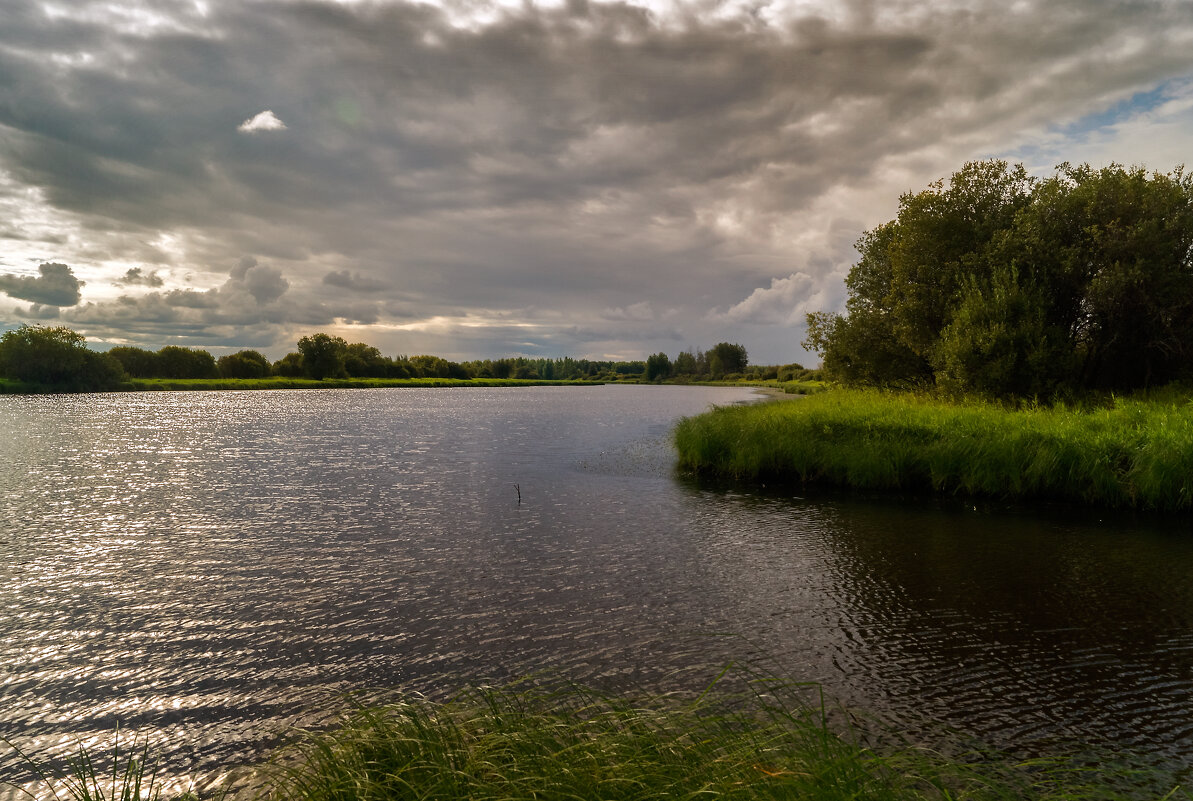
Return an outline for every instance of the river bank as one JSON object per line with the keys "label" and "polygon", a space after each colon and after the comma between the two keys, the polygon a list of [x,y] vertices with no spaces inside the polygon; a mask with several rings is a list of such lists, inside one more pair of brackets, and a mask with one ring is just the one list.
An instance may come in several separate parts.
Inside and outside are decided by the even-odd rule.
{"label": "river bank", "polygon": [[1108,507],[1184,513],[1193,507],[1193,412],[1185,398],[1113,399],[1104,407],[1083,410],[1056,406],[1013,410],[987,403],[950,403],[931,396],[844,390],[813,396],[800,403],[721,408],[680,421],[674,433],[681,469],[744,480],[781,480],[875,490],[925,491],[1018,500],[1055,499]]}

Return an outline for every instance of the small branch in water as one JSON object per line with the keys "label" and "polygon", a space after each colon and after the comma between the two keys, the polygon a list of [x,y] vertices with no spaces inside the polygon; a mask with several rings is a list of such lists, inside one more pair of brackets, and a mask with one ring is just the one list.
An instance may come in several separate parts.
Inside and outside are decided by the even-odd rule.
{"label": "small branch in water", "polygon": [[518,483],[514,483],[513,487],[514,486],[517,493],[517,497],[518,505],[521,505],[522,499],[520,490],[520,486]]}

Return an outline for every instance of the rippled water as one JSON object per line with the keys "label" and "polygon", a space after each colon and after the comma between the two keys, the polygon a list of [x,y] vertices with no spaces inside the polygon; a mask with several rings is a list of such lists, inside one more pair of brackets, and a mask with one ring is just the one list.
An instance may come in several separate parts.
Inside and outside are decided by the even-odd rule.
{"label": "rippled water", "polygon": [[[710,487],[674,477],[667,432],[677,416],[752,397],[739,388],[613,387],[176,393],[0,397],[0,733],[33,750],[109,742],[115,726],[149,732],[171,775],[204,783],[228,767],[256,761],[287,727],[317,720],[347,691],[399,685],[449,689],[466,680],[554,669],[583,680],[635,686],[704,680],[729,659],[746,658],[824,685],[842,703],[929,738],[948,728],[1025,754],[1077,746],[1134,751],[1171,765],[1193,765],[1193,544],[1185,525],[1130,518],[1100,519],[1068,509],[1025,511]],[[0,777],[21,777],[14,758],[2,754]]]}

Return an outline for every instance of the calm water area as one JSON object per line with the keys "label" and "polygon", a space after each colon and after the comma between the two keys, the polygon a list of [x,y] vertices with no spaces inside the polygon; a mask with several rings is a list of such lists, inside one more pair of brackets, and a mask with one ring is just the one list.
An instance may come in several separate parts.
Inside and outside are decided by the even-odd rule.
{"label": "calm water area", "polygon": [[[289,728],[322,720],[351,691],[402,686],[447,692],[472,681],[549,671],[610,688],[680,689],[700,686],[732,659],[818,683],[843,707],[930,744],[973,739],[1023,755],[1089,749],[1098,754],[1132,753],[1174,769],[1193,767],[1193,542],[1188,521],[1099,514],[1068,507],[1013,508],[926,499],[863,498],[844,493],[709,485],[676,475],[668,431],[679,416],[758,398],[745,388],[608,387],[277,391],[0,397],[0,734],[35,752],[109,743],[116,726],[148,735],[172,778],[204,784],[231,767],[259,761]],[[0,780],[25,778],[13,754],[0,749]]]}

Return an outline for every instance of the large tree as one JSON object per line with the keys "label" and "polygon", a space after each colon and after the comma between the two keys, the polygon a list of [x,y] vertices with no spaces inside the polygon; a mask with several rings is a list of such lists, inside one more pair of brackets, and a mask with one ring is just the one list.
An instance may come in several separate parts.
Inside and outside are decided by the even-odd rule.
{"label": "large tree", "polygon": [[15,330],[5,332],[0,339],[0,375],[20,381],[75,390],[104,390],[116,388],[125,378],[123,369],[118,361],[107,354],[94,352],[86,348],[84,336],[66,327],[50,327],[23,325]]}
{"label": "large tree", "polygon": [[147,378],[159,376],[158,357],[155,352],[142,348],[130,346],[118,346],[110,349],[107,353],[118,361],[129,376],[140,378]]}
{"label": "large tree", "polygon": [[747,351],[743,345],[725,342],[721,342],[714,346],[708,353],[709,372],[718,377],[728,374],[737,373],[744,371],[748,363]]}
{"label": "large tree", "polygon": [[265,356],[256,350],[243,350],[236,353],[223,356],[218,359],[217,364],[220,375],[225,378],[259,378],[268,377],[272,372],[271,364]]}
{"label": "large tree", "polygon": [[645,378],[649,381],[661,380],[670,377],[672,369],[672,363],[665,353],[660,352],[650,356],[646,361],[646,369]]}
{"label": "large tree", "polygon": [[302,337],[297,343],[298,350],[301,355],[303,368],[308,376],[317,380],[325,378],[340,378],[347,377],[345,365],[348,345],[344,339],[323,333]]}
{"label": "large tree", "polygon": [[205,350],[188,348],[177,346],[165,346],[157,352],[157,373],[160,377],[182,379],[203,379],[219,377],[219,371],[215,360],[211,353]]}
{"label": "large tree", "polygon": [[858,243],[861,258],[845,281],[849,292],[845,315],[811,314],[806,346],[822,354],[826,371],[836,380],[858,384],[938,384],[954,390],[992,395],[1046,395],[1057,391],[1088,388],[1131,389],[1187,375],[1193,366],[1193,182],[1179,170],[1167,175],[1113,165],[1103,169],[1062,165],[1053,177],[1038,182],[1027,177],[1022,168],[993,161],[975,163],[923,192],[901,198],[899,217],[866,233]]}

